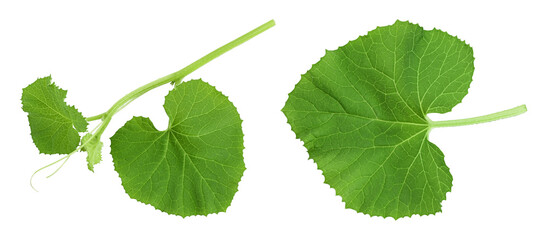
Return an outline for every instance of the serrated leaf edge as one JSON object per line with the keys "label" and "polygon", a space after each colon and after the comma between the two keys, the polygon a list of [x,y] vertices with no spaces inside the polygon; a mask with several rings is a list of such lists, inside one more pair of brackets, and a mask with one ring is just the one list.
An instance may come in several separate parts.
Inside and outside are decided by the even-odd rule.
{"label": "serrated leaf edge", "polygon": [[[321,173],[324,178],[323,184],[325,184],[335,191],[335,195],[341,197],[341,201],[345,204],[345,209],[354,211],[359,214],[368,215],[371,217],[381,217],[385,219],[390,218],[397,220],[403,218],[410,218],[414,216],[426,216],[435,215],[443,211],[443,204],[447,197],[447,193],[451,192],[453,185],[452,181],[450,188],[443,196],[440,203],[440,211],[432,213],[424,214],[416,214],[406,215],[399,217],[390,216],[386,215],[374,215],[356,210],[352,208],[348,207],[348,205],[343,199],[342,195],[334,188],[326,182],[325,177],[322,170],[320,170],[316,162],[311,158],[307,148],[304,145],[304,141],[301,140],[297,135],[284,112],[285,104],[281,110],[286,118],[286,122],[290,127],[291,131],[295,134],[295,138],[301,142],[306,150],[308,156],[307,160],[311,160],[315,165],[317,170],[321,172]],[[308,70],[304,73],[300,75],[300,79],[295,84],[292,91],[287,94],[289,100],[290,94],[294,91],[296,86],[308,71],[318,64],[328,53],[332,53],[337,51],[348,44],[357,40],[361,37],[368,37],[371,32],[379,29],[391,26],[390,24],[385,26],[379,26],[374,29],[369,31],[364,35],[360,35],[354,39],[349,41],[333,50],[326,49],[324,54],[316,63],[312,64]],[[413,23],[409,21],[403,21],[398,20],[393,24],[400,22],[407,23],[418,26],[425,31],[439,31],[447,34],[456,38],[463,43],[471,48],[471,46],[465,41],[461,39],[456,35],[452,35],[445,31],[435,28],[431,30],[426,30],[421,26],[417,24]],[[451,112],[453,108],[459,104],[463,101],[462,99],[454,106],[447,112]],[[467,96],[471,83],[466,90],[466,93],[463,98]],[[427,141],[428,141],[429,133],[430,129],[428,129]],[[475,60],[473,53],[472,55],[473,60]],[[475,66],[473,66],[473,71],[475,70]],[[450,172],[449,165],[447,167]],[[444,156],[444,163],[445,161],[445,154]]]}
{"label": "serrated leaf edge", "polygon": [[[181,217],[183,218],[203,216],[206,217],[212,215],[218,215],[221,213],[226,213],[228,209],[232,204],[234,197],[240,190],[240,183],[245,175],[247,168],[245,165],[245,159],[243,156],[245,149],[245,141],[242,141],[242,161],[244,162],[242,176],[240,176],[240,180],[238,182],[235,193],[230,200],[230,204],[225,208],[217,212],[212,212],[205,215],[196,214],[184,215],[180,215],[173,213],[169,213],[164,211],[149,203],[144,203],[133,197],[129,194],[125,188],[122,183],[122,179],[119,173],[115,170],[117,174],[121,184],[122,188],[128,197],[142,204],[153,207],[156,210],[166,214]],[[233,106],[237,109],[233,101],[231,101],[229,96],[224,94],[223,92],[218,90],[215,86],[208,83],[199,78],[200,79],[193,79],[188,81],[202,81],[206,83],[212,87],[217,91],[223,95],[227,97],[227,99],[231,102]],[[241,118],[240,114],[237,110],[236,112],[240,121],[240,125],[242,125],[243,121]],[[175,90],[175,86],[173,89],[169,91],[164,98],[168,96],[171,92]],[[150,120],[150,118],[142,116],[135,116],[132,118],[139,117],[145,118]],[[121,127],[117,131],[125,126],[131,119],[130,119]],[[242,140],[246,137],[242,130]],[[111,149],[110,154],[112,158],[112,147]],[[164,104],[165,106],[165,99]],[[149,122],[153,123],[152,121]]]}

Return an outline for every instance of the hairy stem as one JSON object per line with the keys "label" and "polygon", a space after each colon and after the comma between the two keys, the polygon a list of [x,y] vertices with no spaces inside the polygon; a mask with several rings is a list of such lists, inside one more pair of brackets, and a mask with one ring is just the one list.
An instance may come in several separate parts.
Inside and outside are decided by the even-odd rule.
{"label": "hairy stem", "polygon": [[440,121],[429,121],[429,127],[432,128],[447,127],[451,127],[469,125],[489,122],[511,117],[517,116],[526,112],[527,110],[526,105],[520,105],[520,106],[502,111],[482,116],[470,118],[454,120]]}

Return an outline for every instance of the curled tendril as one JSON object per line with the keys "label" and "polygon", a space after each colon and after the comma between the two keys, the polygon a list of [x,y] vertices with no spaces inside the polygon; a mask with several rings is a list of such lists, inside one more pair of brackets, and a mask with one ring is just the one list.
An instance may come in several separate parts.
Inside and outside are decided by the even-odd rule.
{"label": "curled tendril", "polygon": [[74,150],[74,151],[59,159],[40,168],[34,172],[31,176],[29,181],[31,187],[34,191],[38,192],[38,190],[34,187],[33,183],[33,179],[35,175],[43,170],[62,162],[60,166],[54,171],[49,175],[45,178],[49,178],[56,174],[66,163],[71,156],[75,153],[79,151],[87,145],[91,140],[92,139],[96,137],[100,137],[96,131],[103,123],[102,121],[101,123],[96,126],[93,130],[88,132],[89,133],[93,135],[88,139],[88,140],[84,142]]}

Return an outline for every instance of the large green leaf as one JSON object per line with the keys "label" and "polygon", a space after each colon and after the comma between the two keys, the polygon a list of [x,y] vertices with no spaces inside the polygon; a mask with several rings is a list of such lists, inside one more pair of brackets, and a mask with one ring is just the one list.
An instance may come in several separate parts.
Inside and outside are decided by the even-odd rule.
{"label": "large green leaf", "polygon": [[157,130],[148,118],[134,117],[115,133],[111,140],[111,148],[115,169],[119,173],[124,188],[130,197],[153,206],[165,212],[182,216],[203,215],[225,211],[231,202],[245,168],[243,160],[243,136],[240,117],[235,107],[224,95],[208,84],[200,80],[193,80],[179,85],[166,96],[164,108],[169,118],[168,128],[163,131]]}
{"label": "large green leaf", "polygon": [[68,154],[75,150],[80,142],[80,137],[78,132],[85,132],[87,128],[88,123],[82,115],[74,106],[69,106],[63,101],[66,97],[67,91],[59,88],[55,84],[51,82],[51,76],[40,78],[30,85],[23,89],[22,99],[23,110],[28,113],[28,118],[31,130],[31,136],[36,146],[41,153],[50,154]]}
{"label": "large green leaf", "polygon": [[334,188],[349,208],[372,215],[398,218],[415,214],[426,215],[441,211],[441,204],[452,187],[452,177],[444,161],[444,154],[428,140],[429,126],[426,113],[446,113],[463,99],[472,80],[474,59],[471,47],[455,37],[439,30],[424,31],[419,25],[398,21],[390,26],[380,27],[334,51],[330,51],[304,75],[291,93],[283,111],[297,137],[303,141],[311,157],[323,172],[327,184]]}

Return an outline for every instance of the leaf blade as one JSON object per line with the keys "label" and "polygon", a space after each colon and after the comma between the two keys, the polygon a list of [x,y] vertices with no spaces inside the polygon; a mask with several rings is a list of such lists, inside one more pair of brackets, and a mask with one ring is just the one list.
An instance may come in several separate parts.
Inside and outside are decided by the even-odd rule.
{"label": "leaf blade", "polygon": [[67,91],[59,88],[55,84],[51,82],[51,76],[40,78],[28,86],[23,89],[22,98],[23,111],[27,112],[32,138],[35,144],[41,153],[50,154],[67,154],[75,150],[81,140],[78,132],[85,132],[87,128],[87,122],[80,112],[73,106],[67,105],[64,101]]}
{"label": "leaf blade", "polygon": [[103,144],[100,140],[100,136],[93,136],[93,135],[89,133],[83,136],[81,141],[83,146],[81,150],[87,152],[87,156],[86,158],[88,169],[93,172],[94,172],[94,166],[99,163],[100,163],[102,159],[101,154]]}
{"label": "leaf blade", "polygon": [[118,130],[111,140],[111,152],[116,170],[119,174],[124,188],[130,197],[144,203],[149,204],[162,211],[180,216],[203,215],[225,211],[230,204],[245,168],[243,161],[243,134],[241,128],[241,120],[235,108],[228,98],[208,84],[200,80],[193,80],[179,85],[167,95],[164,107],[169,119],[169,128],[159,132],[148,118],[135,117]]}
{"label": "leaf blade", "polygon": [[[439,30],[426,31],[416,24],[398,21],[392,25],[378,28],[333,51],[326,51],[326,55],[307,72],[296,85],[282,110],[297,137],[303,141],[311,159],[315,161],[325,177],[325,181],[342,197],[347,207],[370,215],[399,218],[415,214],[426,215],[441,211],[441,203],[451,189],[452,177],[445,163],[443,154],[428,138],[429,126],[425,114],[433,112],[443,113],[449,111],[463,99],[472,80],[473,68],[473,50],[464,42]],[[449,69],[446,64],[454,66]]]}

